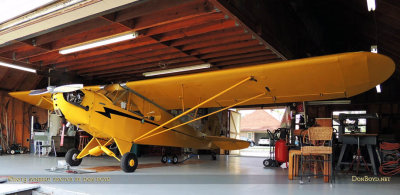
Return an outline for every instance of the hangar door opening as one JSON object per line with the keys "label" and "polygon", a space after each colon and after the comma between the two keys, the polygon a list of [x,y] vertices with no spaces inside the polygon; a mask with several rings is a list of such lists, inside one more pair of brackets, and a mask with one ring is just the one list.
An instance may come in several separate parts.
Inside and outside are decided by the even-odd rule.
{"label": "hangar door opening", "polygon": [[240,120],[237,132],[239,132],[239,139],[244,140],[251,142],[250,147],[245,149],[240,150],[239,153],[242,156],[258,156],[267,157],[269,156],[272,145],[270,147],[270,137],[266,130],[270,130],[273,134],[276,129],[283,127],[287,127],[286,120],[281,120],[288,114],[286,107],[272,107],[270,108],[265,108],[261,109],[257,108],[245,109],[240,109],[236,111],[240,114]]}
{"label": "hangar door opening", "polygon": [[[232,138],[236,139],[240,139],[240,129],[241,115],[239,112],[232,110],[230,110],[229,115],[229,137]],[[232,155],[240,155],[240,150],[231,150],[230,153]]]}

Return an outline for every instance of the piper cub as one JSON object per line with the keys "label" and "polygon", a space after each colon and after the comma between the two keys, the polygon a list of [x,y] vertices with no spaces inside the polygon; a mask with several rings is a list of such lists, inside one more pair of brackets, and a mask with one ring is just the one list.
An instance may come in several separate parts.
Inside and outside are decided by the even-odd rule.
{"label": "piper cub", "polygon": [[[395,68],[394,62],[389,58],[385,56],[368,52],[353,52],[259,65],[201,73],[144,80],[101,86],[84,86],[80,84],[67,85],[39,90],[13,92],[9,94],[18,99],[48,110],[53,110],[72,124],[77,126],[92,135],[93,137],[83,150],[71,149],[66,154],[66,161],[72,166],[79,166],[83,158],[88,155],[98,156],[104,153],[118,160],[124,172],[134,172],[138,165],[138,160],[136,155],[130,151],[133,144],[155,145],[201,149],[215,149],[236,150],[249,147],[249,142],[225,137],[205,135],[187,124],[236,106],[256,105],[343,98],[347,98],[366,91],[383,82],[391,76]],[[217,111],[201,116],[197,116],[198,108],[221,108]],[[106,146],[115,143],[122,157],[120,158]],[[184,115],[189,115],[192,120],[180,121]],[[181,114],[172,115],[171,110],[181,110]]]}

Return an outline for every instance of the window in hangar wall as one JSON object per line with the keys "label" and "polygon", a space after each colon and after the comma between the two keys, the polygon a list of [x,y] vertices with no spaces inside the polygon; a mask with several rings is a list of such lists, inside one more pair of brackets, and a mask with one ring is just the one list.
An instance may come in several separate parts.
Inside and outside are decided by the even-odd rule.
{"label": "window in hangar wall", "polygon": [[[340,122],[339,121],[339,115],[342,114],[365,114],[367,113],[366,110],[360,110],[356,111],[333,111],[332,114],[333,124],[333,128],[337,130],[339,129]],[[349,124],[354,124],[357,122],[358,122],[358,128],[360,128],[360,132],[362,133],[366,133],[366,129],[367,119],[363,118],[361,118],[356,120],[359,120],[357,121],[347,119],[346,118],[346,123]],[[351,130],[349,126],[345,127],[345,133],[351,133]]]}

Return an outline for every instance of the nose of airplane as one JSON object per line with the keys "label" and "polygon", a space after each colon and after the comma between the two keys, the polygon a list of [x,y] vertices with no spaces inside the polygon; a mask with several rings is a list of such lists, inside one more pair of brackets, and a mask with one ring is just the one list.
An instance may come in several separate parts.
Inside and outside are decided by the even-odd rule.
{"label": "nose of airplane", "polygon": [[54,93],[53,96],[53,102],[54,110],[57,114],[57,115],[65,117],[68,121],[75,125],[82,125],[89,124],[89,114],[88,109],[80,104],[76,100],[71,97],[68,98],[68,93]]}

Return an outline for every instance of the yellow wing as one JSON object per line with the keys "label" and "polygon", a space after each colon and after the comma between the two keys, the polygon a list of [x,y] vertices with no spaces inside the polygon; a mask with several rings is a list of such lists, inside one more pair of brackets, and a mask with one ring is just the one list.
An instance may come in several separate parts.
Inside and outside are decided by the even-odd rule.
{"label": "yellow wing", "polygon": [[28,103],[36,106],[42,108],[49,110],[53,110],[53,104],[51,98],[51,94],[49,93],[47,93],[39,95],[28,95],[32,92],[30,91],[21,91],[19,92],[13,92],[9,93],[9,95],[17,99]]}
{"label": "yellow wing", "polygon": [[249,81],[237,87],[231,91],[202,106],[203,107],[218,107],[231,105],[246,98],[253,97],[263,92],[269,91],[268,96],[264,96],[245,103],[244,105],[249,105],[292,102],[318,100],[341,98],[353,96],[368,90],[383,82],[391,76],[395,68],[394,62],[390,58],[383,55],[366,52],[355,52],[317,57],[281,62],[224,70],[186,75],[129,82],[125,85],[145,97],[160,105],[168,110],[182,108],[182,104],[181,97],[183,97],[185,108],[192,107],[248,77],[253,76],[258,82]]}

